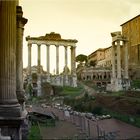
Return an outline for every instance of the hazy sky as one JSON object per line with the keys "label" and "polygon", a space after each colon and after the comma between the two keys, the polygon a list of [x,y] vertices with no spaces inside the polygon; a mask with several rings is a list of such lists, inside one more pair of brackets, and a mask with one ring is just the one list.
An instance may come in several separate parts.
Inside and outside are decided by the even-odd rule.
{"label": "hazy sky", "polygon": [[[31,37],[36,36],[42,36],[48,33],[53,32],[60,33],[63,39],[77,39],[78,41],[76,51],[76,55],[81,54],[88,55],[94,51],[99,48],[103,48],[111,46],[111,37],[110,33],[116,31],[121,30],[120,25],[130,19],[140,14],[140,0],[20,0],[20,5],[23,7],[24,17],[28,19],[28,23],[25,25],[24,38],[30,34]],[[51,72],[55,67],[55,47],[51,45]],[[45,46],[42,46],[42,55],[41,60],[45,70],[46,68],[46,50]],[[33,45],[32,63],[34,66],[37,62],[37,49],[36,45]],[[23,54],[24,63],[24,67],[28,66],[27,65],[27,43],[24,39],[24,56]],[[60,70],[64,65],[64,58],[62,58],[64,55],[64,50],[62,46],[60,48],[61,57],[60,58]]]}

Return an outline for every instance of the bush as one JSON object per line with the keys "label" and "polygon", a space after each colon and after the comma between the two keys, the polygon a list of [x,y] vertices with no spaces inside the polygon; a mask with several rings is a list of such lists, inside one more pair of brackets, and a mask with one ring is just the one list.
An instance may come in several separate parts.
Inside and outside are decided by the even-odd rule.
{"label": "bush", "polygon": [[92,113],[98,115],[102,115],[103,109],[101,106],[97,106],[93,108]]}

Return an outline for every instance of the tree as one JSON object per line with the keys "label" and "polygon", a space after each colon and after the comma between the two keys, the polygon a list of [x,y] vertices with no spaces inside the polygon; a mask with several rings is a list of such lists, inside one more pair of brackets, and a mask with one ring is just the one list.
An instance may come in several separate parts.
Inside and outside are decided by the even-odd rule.
{"label": "tree", "polygon": [[81,54],[76,57],[76,62],[81,63],[85,62],[86,64],[87,60],[87,56],[83,54]]}

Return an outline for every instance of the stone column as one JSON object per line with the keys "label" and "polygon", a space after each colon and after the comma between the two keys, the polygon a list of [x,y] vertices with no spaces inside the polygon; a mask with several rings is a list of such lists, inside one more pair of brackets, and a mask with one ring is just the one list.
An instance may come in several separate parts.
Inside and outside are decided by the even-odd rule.
{"label": "stone column", "polygon": [[59,75],[59,46],[56,46],[56,75]]}
{"label": "stone column", "polygon": [[47,45],[46,48],[46,55],[47,53],[46,58],[47,62],[46,66],[47,74],[47,82],[50,82],[50,45]]}
{"label": "stone column", "polygon": [[13,0],[9,0],[5,1],[0,1],[0,124],[1,132],[3,136],[11,136],[11,139],[16,140],[20,140],[21,139],[19,130],[21,115],[20,106],[17,99],[16,92],[16,7],[17,1]]}
{"label": "stone column", "polygon": [[124,51],[125,55],[124,53],[124,58],[125,62],[124,65],[125,77],[124,75],[125,79],[128,79],[128,50],[127,43],[128,42],[124,41]]}
{"label": "stone column", "polygon": [[47,54],[46,52],[47,56],[47,59],[46,57],[47,61],[47,65],[46,63],[47,68],[46,69],[48,74],[50,74],[50,47],[51,46],[47,45],[46,50]]}
{"label": "stone column", "polygon": [[38,48],[38,60],[37,62],[38,66],[38,73],[41,73],[41,45],[39,44],[37,44]]}
{"label": "stone column", "polygon": [[75,47],[71,47],[71,70],[72,74],[76,74],[76,63],[75,58],[76,56],[75,51]]}
{"label": "stone column", "polygon": [[64,46],[65,50],[65,65],[64,70],[65,78],[65,82],[64,80],[65,85],[68,85],[68,56],[67,47],[69,46]]}
{"label": "stone column", "polygon": [[[20,104],[23,104],[24,100],[25,100],[23,86],[23,55],[22,57],[23,53],[23,36],[24,26],[27,22],[27,19],[26,19],[22,17],[23,15],[22,9],[21,6],[17,6],[17,34],[16,49],[16,83],[17,97]],[[24,108],[23,109],[24,111]]]}
{"label": "stone column", "polygon": [[121,79],[121,59],[120,56],[121,58],[120,53],[120,40],[117,40],[117,78],[120,79]]}
{"label": "stone column", "polygon": [[31,77],[31,50],[32,44],[28,43],[28,73]]}
{"label": "stone column", "polygon": [[65,47],[65,66],[66,70],[65,68],[66,72],[67,75],[68,70],[67,72],[68,64],[68,57],[67,52],[68,54],[67,50],[67,46],[63,46]]}
{"label": "stone column", "polygon": [[115,47],[114,49],[115,45],[115,42],[112,42],[112,49],[111,47],[112,53],[112,60],[111,58],[112,62],[112,77],[113,79],[116,78],[115,64]]}
{"label": "stone column", "polygon": [[75,48],[77,48],[72,46],[71,49],[71,71],[72,81],[72,85],[73,87],[77,87],[77,82],[76,69],[76,62],[75,57],[76,59],[76,55]]}

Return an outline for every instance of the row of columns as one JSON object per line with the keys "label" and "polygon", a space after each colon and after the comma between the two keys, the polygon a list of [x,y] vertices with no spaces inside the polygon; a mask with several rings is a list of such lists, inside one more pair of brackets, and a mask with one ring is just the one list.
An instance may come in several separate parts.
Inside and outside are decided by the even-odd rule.
{"label": "row of columns", "polygon": [[[121,79],[121,74],[122,76],[121,71],[121,53],[120,55],[121,49],[120,51],[121,47],[120,42],[122,40],[118,40],[113,42],[112,43],[112,77],[115,78]],[[126,41],[123,41],[124,53],[124,58],[125,62],[124,69],[124,78],[127,79],[128,79],[128,51],[126,43]],[[115,61],[117,60],[117,68],[116,70],[116,66]],[[116,53],[117,55],[117,59],[116,58]],[[115,42],[117,43],[115,46]]]}
{"label": "row of columns", "polygon": [[[75,57],[75,47],[71,47],[71,74],[76,74],[76,70]],[[47,73],[50,74],[50,47],[48,44],[46,47],[46,52],[47,56],[46,57],[47,61],[47,65],[45,66],[47,66],[46,70],[47,68]],[[28,43],[28,72],[30,76],[31,74],[31,50],[32,44]],[[59,47],[57,44],[56,49],[56,75],[59,75]],[[67,51],[68,46],[64,46],[65,50],[65,62],[66,74],[68,74],[67,68],[68,66],[68,49]],[[41,49],[40,51],[41,47],[40,49],[41,45],[40,44],[36,44],[38,45],[38,66],[42,65],[41,64]],[[40,74],[40,71],[39,72]]]}

